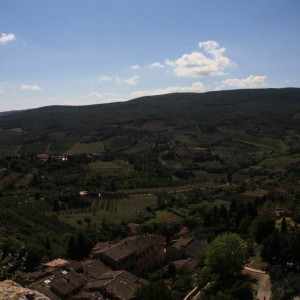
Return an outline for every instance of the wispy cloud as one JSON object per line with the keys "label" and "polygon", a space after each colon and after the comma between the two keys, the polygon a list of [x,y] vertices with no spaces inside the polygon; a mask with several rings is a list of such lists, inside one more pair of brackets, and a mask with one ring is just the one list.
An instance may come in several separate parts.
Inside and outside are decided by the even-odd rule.
{"label": "wispy cloud", "polygon": [[199,82],[194,82],[191,86],[181,87],[168,87],[164,89],[146,90],[136,91],[131,93],[130,96],[133,97],[139,97],[153,95],[158,95],[172,93],[178,93],[191,92],[200,93],[205,91],[205,87],[204,84],[198,81]]}
{"label": "wispy cloud", "polygon": [[231,67],[235,65],[229,58],[224,55],[226,48],[222,47],[222,49],[217,41],[205,41],[199,43],[199,47],[203,53],[197,51],[187,54],[183,54],[179,59],[173,60],[167,59],[164,64],[172,68],[173,68],[176,75],[182,77],[197,77],[210,76],[223,75],[226,68]]}
{"label": "wispy cloud", "polygon": [[15,35],[12,33],[2,33],[0,37],[0,44],[5,44],[12,41],[16,39]]}
{"label": "wispy cloud", "polygon": [[140,66],[137,64],[130,66],[130,68],[134,70],[136,69],[140,69]]}
{"label": "wispy cloud", "polygon": [[40,86],[36,85],[32,85],[22,84],[20,86],[21,90],[28,91],[38,91],[42,90]]}
{"label": "wispy cloud", "polygon": [[89,102],[90,103],[101,103],[114,102],[128,100],[128,98],[126,98],[122,95],[117,93],[100,93],[93,91],[83,97],[83,99],[87,99]]}
{"label": "wispy cloud", "polygon": [[123,82],[129,85],[133,86],[137,85],[139,80],[139,76],[132,76],[131,78],[125,79],[124,78]]}
{"label": "wispy cloud", "polygon": [[101,76],[98,80],[100,82],[110,81],[115,83],[118,84],[125,84],[133,86],[137,85],[139,81],[139,76],[131,76],[133,77],[123,79],[117,76],[112,77],[104,75],[105,76]]}
{"label": "wispy cloud", "polygon": [[112,81],[113,79],[113,78],[109,76],[104,75],[102,76],[97,80],[101,82],[106,81]]}
{"label": "wispy cloud", "polygon": [[155,62],[151,64],[150,67],[153,68],[165,68],[165,66],[158,62]]}
{"label": "wispy cloud", "polygon": [[221,83],[219,87],[219,89],[230,88],[234,88],[238,89],[243,88],[256,88],[265,87],[268,85],[267,82],[268,79],[267,76],[254,76],[252,75],[244,79],[240,79],[234,78],[221,81]]}

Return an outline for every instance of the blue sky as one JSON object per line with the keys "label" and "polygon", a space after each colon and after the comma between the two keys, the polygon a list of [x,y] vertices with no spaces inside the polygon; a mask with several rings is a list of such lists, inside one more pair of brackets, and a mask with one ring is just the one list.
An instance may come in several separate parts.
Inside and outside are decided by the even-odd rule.
{"label": "blue sky", "polygon": [[128,100],[139,96],[172,92],[201,92],[224,89],[300,86],[300,0],[159,0],[0,0],[0,111],[38,107],[48,105],[80,105]]}

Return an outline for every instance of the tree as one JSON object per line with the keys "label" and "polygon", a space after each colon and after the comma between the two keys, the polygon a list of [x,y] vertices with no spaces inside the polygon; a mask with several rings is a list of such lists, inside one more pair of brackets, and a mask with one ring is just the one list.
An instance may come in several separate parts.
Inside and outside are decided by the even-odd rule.
{"label": "tree", "polygon": [[273,233],[275,229],[275,221],[270,217],[261,215],[261,216],[256,217],[256,218],[252,223],[250,229],[250,233],[256,242],[260,244],[265,238]]}
{"label": "tree", "polygon": [[68,258],[72,259],[76,259],[77,257],[77,249],[76,240],[74,236],[75,235],[71,235],[68,241],[67,250],[67,254]]}
{"label": "tree", "polygon": [[247,300],[253,299],[251,285],[242,273],[242,266],[246,257],[247,247],[246,242],[241,239],[236,233],[227,233],[216,238],[205,250],[204,257],[200,257],[199,264],[203,266],[199,275],[199,287],[202,288],[209,283],[209,287],[203,290],[203,299],[216,299],[220,300],[239,299],[243,299]]}
{"label": "tree", "polygon": [[286,232],[287,231],[287,227],[286,218],[283,216],[281,224],[281,232]]}
{"label": "tree", "polygon": [[205,267],[210,270],[211,273],[217,275],[221,277],[226,278],[237,275],[241,273],[243,263],[246,257],[246,253],[247,247],[246,242],[241,239],[237,234],[231,233],[227,233],[216,238],[207,248],[205,252],[205,256],[204,263]]}
{"label": "tree", "polygon": [[172,300],[171,291],[166,287],[162,281],[159,281],[155,282],[151,282],[147,285],[141,287],[137,289],[136,294],[136,300],[154,300],[152,299],[159,300]]}

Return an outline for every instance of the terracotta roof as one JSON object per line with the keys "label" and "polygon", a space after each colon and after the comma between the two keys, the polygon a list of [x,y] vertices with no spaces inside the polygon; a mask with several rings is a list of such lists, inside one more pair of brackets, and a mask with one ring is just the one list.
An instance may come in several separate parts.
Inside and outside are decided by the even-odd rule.
{"label": "terracotta roof", "polygon": [[176,261],[173,261],[173,262],[177,268],[180,267],[185,267],[191,271],[192,272],[194,272],[196,268],[196,260],[193,258],[189,258],[185,259]]}
{"label": "terracotta roof", "polygon": [[71,261],[69,262],[64,265],[63,264],[63,268],[69,271],[73,270],[74,271],[75,271],[79,273],[83,272],[83,267],[82,263],[81,263],[77,261]]}
{"label": "terracotta roof", "polygon": [[61,298],[54,293],[54,292],[50,290],[50,285],[45,283],[46,282],[41,281],[41,282],[36,283],[32,285],[31,284],[31,288],[35,290],[40,292],[49,298],[49,299],[54,300],[61,300]]}
{"label": "terracotta roof", "polygon": [[111,269],[100,261],[98,260],[87,260],[83,262],[82,262],[84,270],[85,275],[89,276],[89,278],[93,279],[97,279],[101,277],[103,274],[109,271],[111,271]]}
{"label": "terracotta roof", "polygon": [[106,255],[110,257],[116,261],[119,261],[135,253],[135,251],[134,250],[130,248],[125,246],[125,248],[123,243],[119,243],[121,244],[116,245],[102,252]]}
{"label": "terracotta roof", "polygon": [[188,238],[183,238],[173,241],[173,242],[171,246],[176,248],[180,250],[184,248],[195,239],[192,237]]}
{"label": "terracotta roof", "polygon": [[177,236],[179,237],[184,235],[190,232],[189,228],[185,226],[184,225],[176,235]]}
{"label": "terracotta roof", "polygon": [[65,297],[72,293],[74,293],[77,289],[78,287],[75,286],[63,278],[60,279],[50,283],[51,289],[60,296]]}
{"label": "terracotta roof", "polygon": [[72,300],[105,300],[104,296],[102,295],[98,292],[88,292],[85,291],[81,292],[75,296],[72,297]]}
{"label": "terracotta roof", "polygon": [[67,263],[69,261],[59,258],[57,259],[56,259],[47,263],[43,264],[47,267],[58,267],[63,265]]}
{"label": "terracotta roof", "polygon": [[201,241],[197,239],[195,239],[184,248],[184,252],[186,256],[196,258],[200,251],[204,250],[207,246],[207,243],[205,241]]}
{"label": "terracotta roof", "polygon": [[96,281],[92,283],[88,284],[86,288],[89,290],[99,290],[105,295],[114,299],[125,300],[130,300],[135,298],[135,293],[137,288],[141,286],[145,281],[134,275],[126,271],[122,270],[123,271],[116,271],[108,272],[104,274]]}

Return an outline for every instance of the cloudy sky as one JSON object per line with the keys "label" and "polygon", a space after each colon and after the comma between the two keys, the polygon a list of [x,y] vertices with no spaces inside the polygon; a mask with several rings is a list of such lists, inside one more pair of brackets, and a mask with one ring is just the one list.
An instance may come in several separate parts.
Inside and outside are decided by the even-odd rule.
{"label": "cloudy sky", "polygon": [[300,87],[300,0],[123,0],[0,0],[0,111],[38,107],[48,105],[80,105],[127,100],[141,96],[177,92],[201,92],[224,89],[279,87]]}

